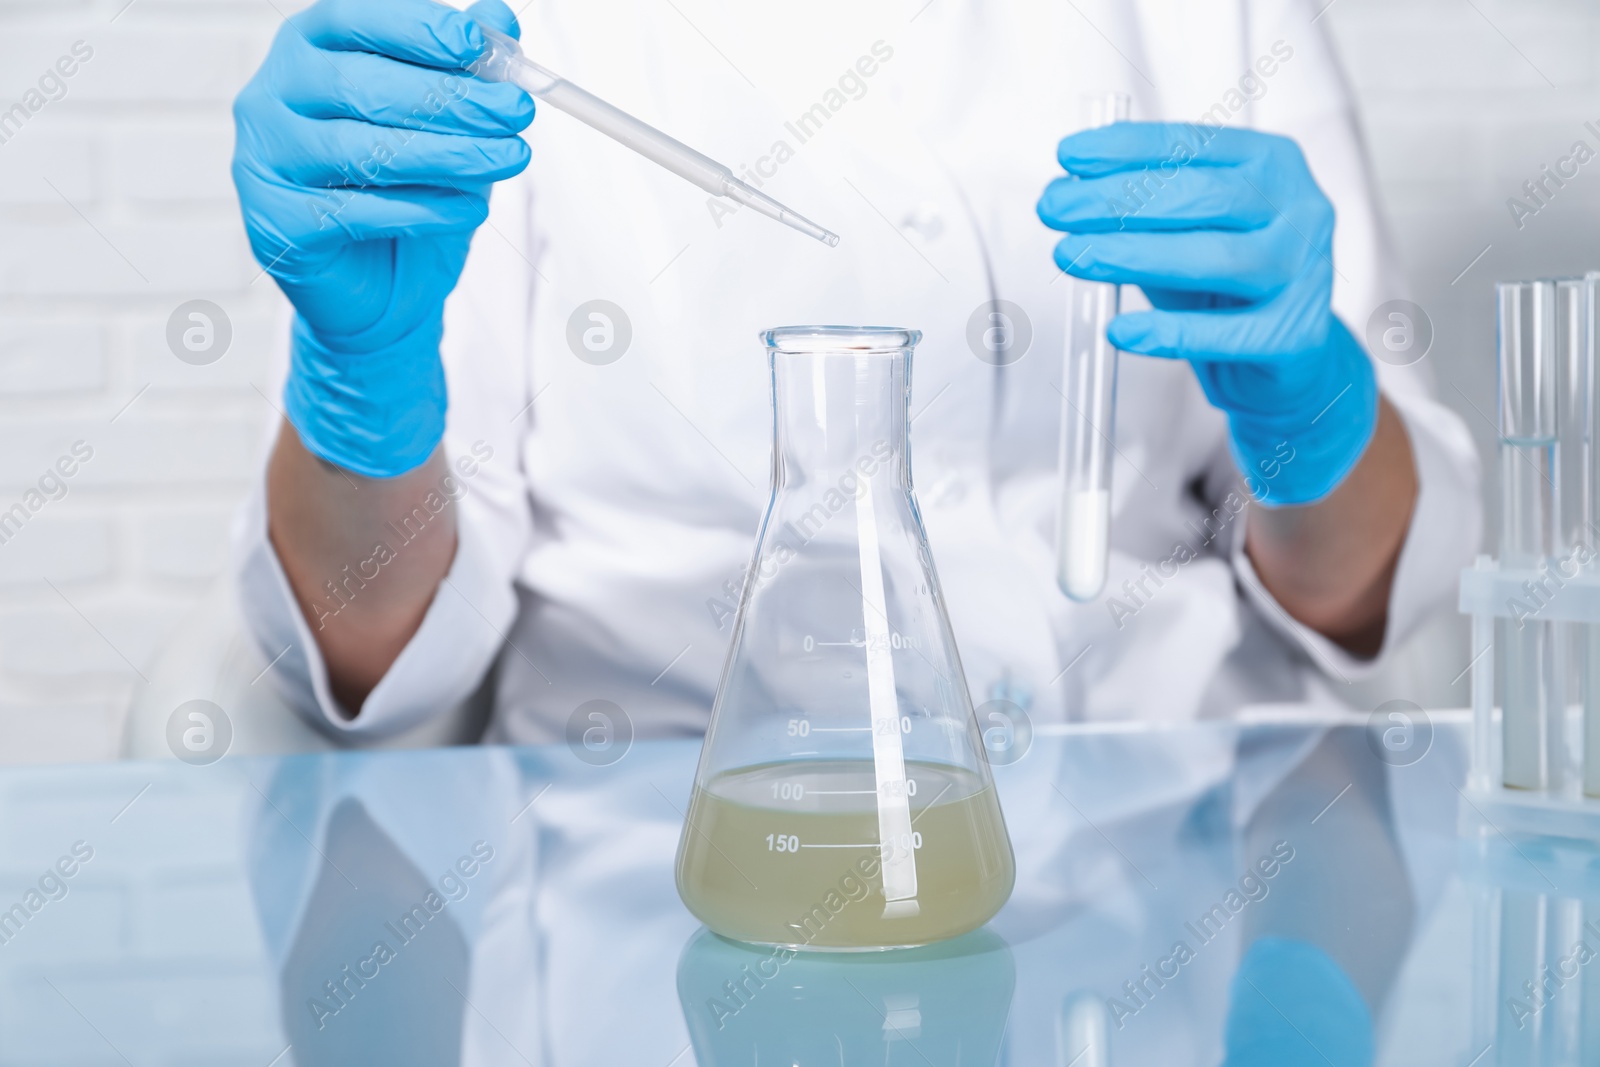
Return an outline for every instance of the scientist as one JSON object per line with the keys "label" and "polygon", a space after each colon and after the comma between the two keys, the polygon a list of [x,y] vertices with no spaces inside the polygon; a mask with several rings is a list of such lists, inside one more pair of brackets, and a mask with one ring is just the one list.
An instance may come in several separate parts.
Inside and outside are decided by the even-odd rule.
{"label": "scientist", "polygon": [[[517,21],[499,0],[460,11],[429,0],[321,0],[290,19],[237,103],[236,179],[252,251],[291,303],[281,425],[240,532],[240,591],[249,623],[291,702],[323,731],[378,739],[443,715],[491,680],[493,741],[554,741],[587,701],[613,702],[645,737],[704,730],[768,488],[771,411],[759,329],[798,322],[879,323],[921,328],[913,395],[916,485],[974,701],[1005,700],[1040,721],[1216,717],[1251,704],[1330,701],[1444,598],[1478,538],[1478,474],[1465,427],[1430,396],[1425,367],[1371,359],[1362,340],[1374,311],[1399,294],[1345,85],[1310,2],[1081,0],[1076,4],[827,0],[765,5],[540,0]],[[1130,286],[1109,334],[1122,359],[1109,583],[1100,601],[1075,605],[1056,590],[1053,541],[1065,272]],[[540,114],[523,91],[462,73],[484,47],[479,23],[521,36],[538,60],[710,154],[844,237],[833,250],[703,195],[564,115]],[[1082,93],[1128,91],[1136,122],[1076,134]]]}

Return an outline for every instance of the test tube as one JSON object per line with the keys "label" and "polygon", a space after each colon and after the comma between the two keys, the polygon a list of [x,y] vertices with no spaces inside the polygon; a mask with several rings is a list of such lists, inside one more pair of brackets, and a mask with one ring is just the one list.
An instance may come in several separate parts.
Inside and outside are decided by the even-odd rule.
{"label": "test tube", "polygon": [[[1600,271],[1591,271],[1583,277],[1579,342],[1583,389],[1583,431],[1580,449],[1582,474],[1580,543],[1591,551],[1584,577],[1593,580],[1600,579],[1600,367],[1596,366],[1600,305]],[[1578,682],[1583,711],[1583,792],[1590,796],[1600,796],[1600,623],[1577,624]]]}
{"label": "test tube", "polygon": [[[1557,525],[1551,548],[1559,569],[1568,574],[1566,558],[1586,543],[1586,506],[1588,378],[1585,348],[1585,283],[1580,278],[1555,281],[1556,415]],[[1552,623],[1555,640],[1555,676],[1560,687],[1552,694],[1545,739],[1547,754],[1547,789],[1560,792],[1567,784],[1571,753],[1568,726],[1568,708],[1581,700],[1586,689],[1585,648],[1589,627],[1580,623]]]}
{"label": "test tube", "polygon": [[[1106,338],[1107,327],[1120,310],[1119,285],[1083,280],[1067,275],[1067,311],[1062,392],[1063,397],[1059,463],[1060,495],[1057,526],[1058,584],[1063,593],[1077,602],[1093,601],[1102,591],[1107,576],[1117,367],[1117,353]],[[1128,119],[1130,97],[1121,93],[1098,93],[1082,97],[1082,116],[1085,130]]]}
{"label": "test tube", "polygon": [[[1556,286],[1550,281],[1498,283],[1497,288],[1501,502],[1500,562],[1503,568],[1538,569],[1551,557],[1557,514],[1556,391],[1557,369],[1555,329]],[[1553,624],[1545,620],[1504,618],[1496,621],[1502,712],[1502,782],[1510,788],[1544,789],[1548,782],[1547,738],[1553,704],[1557,704]]]}

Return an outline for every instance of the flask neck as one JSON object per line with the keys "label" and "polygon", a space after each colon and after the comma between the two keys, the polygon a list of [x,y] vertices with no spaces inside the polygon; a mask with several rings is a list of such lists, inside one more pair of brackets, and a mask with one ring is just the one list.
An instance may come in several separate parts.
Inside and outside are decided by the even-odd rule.
{"label": "flask neck", "polygon": [[849,474],[875,481],[887,477],[898,487],[910,488],[908,439],[911,349],[901,348],[888,351],[858,352],[771,352],[771,360],[775,416],[774,491],[804,482],[833,483]]}

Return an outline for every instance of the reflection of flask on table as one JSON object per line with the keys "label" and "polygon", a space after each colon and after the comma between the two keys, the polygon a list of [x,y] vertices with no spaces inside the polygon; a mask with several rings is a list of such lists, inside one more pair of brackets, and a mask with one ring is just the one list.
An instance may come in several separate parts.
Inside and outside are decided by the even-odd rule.
{"label": "reflection of flask on table", "polygon": [[[1500,566],[1539,569],[1551,559],[1557,518],[1555,285],[1550,281],[1499,283],[1498,300],[1501,515]],[[1496,623],[1503,720],[1502,781],[1509,787],[1543,790],[1550,783],[1548,740],[1561,710],[1557,689],[1554,624],[1546,621],[1501,619]]]}
{"label": "reflection of flask on table", "polygon": [[[989,1067],[999,1062],[1016,980],[1012,951],[999,936],[986,929],[934,946],[872,956],[798,956],[789,949],[764,949],[728,942],[702,929],[686,944],[678,964],[676,988],[699,1067],[748,1067],[767,1063],[795,1067],[836,1067],[843,1064],[916,1065],[920,1067]],[[1102,1067],[1082,1060],[1073,1067]]]}
{"label": "reflection of flask on table", "polygon": [[[1119,310],[1119,287],[1114,284],[1083,280],[1067,275],[1067,311],[1059,469],[1060,495],[1057,530],[1058,583],[1064,594],[1082,603],[1098,597],[1107,578],[1117,365],[1117,353],[1106,338],[1106,329]],[[1129,98],[1120,92],[1090,95],[1083,98],[1084,128],[1093,128],[1128,119]]]}
{"label": "reflection of flask on table", "polygon": [[1011,851],[911,484],[908,443],[911,352],[919,333],[885,328],[794,327],[767,332],[775,410],[773,492],[746,579],[679,849],[677,873],[679,892],[692,912],[716,932],[745,941],[823,949],[862,949],[920,944],[962,934],[989,920],[1009,896],[1014,873]]}

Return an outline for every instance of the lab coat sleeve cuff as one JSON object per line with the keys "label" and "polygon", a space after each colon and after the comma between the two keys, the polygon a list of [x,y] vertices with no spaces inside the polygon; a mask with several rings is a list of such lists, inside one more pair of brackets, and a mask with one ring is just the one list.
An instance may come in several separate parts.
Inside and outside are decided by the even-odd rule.
{"label": "lab coat sleeve cuff", "polygon": [[1477,466],[1470,441],[1454,416],[1428,397],[1385,393],[1401,419],[1410,441],[1418,482],[1418,496],[1392,582],[1384,640],[1373,658],[1358,657],[1292,617],[1266,589],[1245,552],[1244,536],[1236,536],[1231,547],[1232,566],[1246,598],[1275,630],[1306,651],[1312,660],[1333,677],[1349,682],[1374,674],[1390,652],[1404,642],[1430,614],[1438,610],[1456,590],[1460,572],[1477,550],[1481,527],[1481,506],[1477,491]]}
{"label": "lab coat sleeve cuff", "polygon": [[404,731],[455,707],[473,692],[492,661],[517,608],[512,588],[497,574],[465,508],[458,515],[458,547],[451,566],[415,634],[353,719],[331,694],[326,665],[267,534],[264,488],[257,486],[241,516],[238,582],[246,626],[267,659],[279,657],[268,673],[283,699],[317,728],[354,743],[380,739]]}

